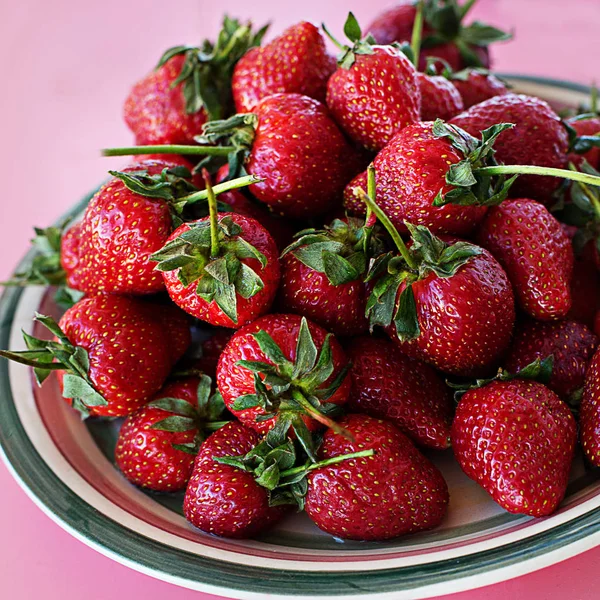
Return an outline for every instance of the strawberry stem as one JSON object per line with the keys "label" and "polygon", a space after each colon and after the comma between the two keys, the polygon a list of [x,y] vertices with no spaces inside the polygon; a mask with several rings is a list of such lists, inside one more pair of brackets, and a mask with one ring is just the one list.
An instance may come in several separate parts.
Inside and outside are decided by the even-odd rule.
{"label": "strawberry stem", "polygon": [[[262,179],[252,175],[242,177],[220,183],[212,187],[213,193],[217,196],[224,192],[245,187],[249,185],[263,181]],[[185,202],[185,204],[191,204],[201,200],[208,200],[208,191],[205,189],[191,194],[178,199],[178,202]]]}
{"label": "strawberry stem", "polygon": [[464,18],[471,9],[476,2],[478,0],[468,0],[460,7],[461,19],[465,19]]}
{"label": "strawberry stem", "polygon": [[333,36],[324,23],[322,23],[321,26],[324,32],[331,41],[338,49],[342,51],[346,50],[346,46],[342,44]]}
{"label": "strawberry stem", "polygon": [[572,171],[565,169],[561,169],[531,165],[498,165],[478,168],[473,170],[474,173],[478,173],[490,175],[502,175],[507,174],[553,176],[571,180],[595,186],[600,186],[600,177],[578,171]]}
{"label": "strawberry stem", "polygon": [[310,463],[310,464],[292,468],[283,471],[279,474],[281,479],[292,476],[305,471],[309,471],[339,463],[348,460],[365,457],[373,456],[376,452],[372,449],[368,449],[352,453],[337,456],[314,463]]}
{"label": "strawberry stem", "polygon": [[598,92],[598,88],[595,82],[593,82],[590,98],[590,112],[594,114],[598,114],[599,105],[598,100],[599,93]]}
{"label": "strawberry stem", "polygon": [[292,397],[310,417],[327,427],[331,429],[336,433],[352,441],[354,439],[350,432],[336,423],[331,419],[324,415],[309,402],[299,390],[293,389],[291,393]]}
{"label": "strawberry stem", "polygon": [[210,226],[211,249],[210,247],[211,258],[216,258],[219,254],[219,242],[218,238],[219,234],[218,219],[218,214],[217,199],[211,184],[210,175],[206,169],[202,169],[202,175],[205,183],[207,195],[209,212]]}
{"label": "strawberry stem", "polygon": [[191,155],[222,156],[226,156],[237,149],[233,146],[206,146],[184,145],[143,145],[139,146],[111,148],[102,149],[102,155],[107,157],[116,156],[142,155],[151,154],[168,154]]}
{"label": "strawberry stem", "polygon": [[423,0],[418,0],[416,8],[416,13],[412,32],[411,45],[413,56],[414,65],[418,70],[419,59],[421,44],[423,25]]}

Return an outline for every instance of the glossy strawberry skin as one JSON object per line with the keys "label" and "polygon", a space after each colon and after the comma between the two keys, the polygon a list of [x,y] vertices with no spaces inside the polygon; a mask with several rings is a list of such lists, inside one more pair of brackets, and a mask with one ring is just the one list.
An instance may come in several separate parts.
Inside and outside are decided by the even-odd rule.
{"label": "glossy strawberry skin", "polygon": [[600,310],[600,279],[596,265],[592,257],[581,256],[575,258],[571,283],[571,294],[572,304],[569,312],[567,318],[584,324],[593,329],[597,311]]}
{"label": "glossy strawberry skin", "polygon": [[456,457],[463,471],[483,487],[499,505],[509,512],[541,517],[551,514],[564,497],[576,441],[576,424],[569,408],[548,388],[537,382],[517,380],[503,382],[495,381],[481,388],[467,392],[458,405],[452,428],[452,445]]}
{"label": "glossy strawberry skin", "polygon": [[589,364],[586,376],[583,395],[579,414],[580,436],[581,442],[586,458],[595,466],[600,466],[600,351],[596,351]]}
{"label": "glossy strawberry skin", "polygon": [[[164,281],[171,298],[181,309],[195,317],[216,326],[239,328],[267,312],[275,296],[279,282],[280,274],[277,246],[267,231],[254,219],[234,213],[220,213],[219,220],[223,219],[225,215],[230,215],[234,223],[241,227],[240,236],[264,255],[268,261],[264,269],[256,258],[245,258],[240,261],[254,270],[261,278],[263,282],[263,287],[259,292],[247,299],[237,295],[237,322],[235,322],[220,309],[214,300],[209,302],[200,297],[197,292],[198,281],[194,281],[185,286],[178,280],[178,270],[163,272]],[[189,225],[184,223],[176,229],[167,241],[175,239],[185,231],[190,229]],[[209,221],[207,217],[197,222]]]}
{"label": "glossy strawberry skin", "polygon": [[[262,351],[252,334],[262,330],[266,331],[279,346],[286,358],[293,361],[296,357],[296,345],[301,322],[301,316],[288,314],[272,314],[264,316],[236,332],[229,342],[221,355],[217,369],[217,385],[227,407],[241,422],[263,434],[272,428],[275,423],[275,418],[262,421],[256,421],[257,416],[264,414],[260,407],[239,410],[233,409],[233,404],[238,397],[255,393],[255,389],[252,371],[235,364],[240,360],[260,361],[272,364]],[[321,387],[325,388],[330,385],[347,363],[347,359],[338,341],[333,337],[330,342],[334,367],[332,375]],[[347,401],[351,387],[351,379],[348,373],[338,389],[326,402],[336,404],[343,404]],[[316,347],[320,350],[328,332],[316,324],[307,322]],[[312,419],[305,417],[306,424],[312,431],[322,426]]]}
{"label": "glossy strawberry skin", "polygon": [[[373,162],[376,172],[376,201],[398,230],[406,232],[405,220],[415,225],[425,225],[434,233],[448,233],[461,236],[469,234],[483,218],[487,211],[486,207],[447,205],[440,207],[431,206],[439,191],[444,195],[453,188],[444,180],[449,166],[465,159],[446,139],[436,138],[432,132],[433,122],[425,122],[409,126],[396,135],[388,145],[378,154]],[[352,213],[365,214],[365,204],[356,196],[354,190],[359,187],[366,191],[366,172],[363,172],[348,184],[344,193],[344,204]]]}
{"label": "glossy strawberry skin", "polygon": [[[513,292],[505,272],[490,253],[482,249],[482,253],[473,257],[450,278],[441,278],[431,272],[422,279],[412,284],[421,334],[415,339],[403,342],[398,339],[393,322],[386,330],[402,352],[426,362],[446,373],[467,376],[476,376],[488,374],[498,362],[509,345],[515,319],[515,313]],[[401,284],[398,299],[404,288]]]}
{"label": "glossy strawberry skin", "polygon": [[312,23],[301,22],[290,27],[266,46],[251,49],[236,65],[232,81],[232,87],[236,112],[250,112],[263,98],[278,93],[296,93],[311,97],[321,102],[325,101],[327,80],[336,68],[335,58],[328,54],[323,37],[317,28]]}
{"label": "glossy strawberry skin", "polygon": [[420,92],[415,68],[401,51],[391,46],[373,46],[373,54],[357,54],[353,65],[348,69],[339,67],[329,79],[327,91],[327,104],[336,121],[350,138],[371,150],[381,150],[399,130],[418,121],[420,112]]}
{"label": "glossy strawberry skin", "polygon": [[79,248],[81,223],[77,222],[63,234],[61,241],[60,256],[61,266],[65,272],[67,285],[71,288],[77,290],[80,288],[78,268],[79,258]]}
{"label": "glossy strawberry skin", "polygon": [[167,61],[164,65],[153,71],[137,83],[132,89],[124,104],[124,119],[130,130],[134,133],[136,144],[140,145],[153,144],[194,144],[194,136],[202,133],[202,127],[207,119],[204,109],[192,114],[187,114],[181,83],[173,87],[173,83],[180,74],[185,59],[184,55],[178,55]]}
{"label": "glossy strawberry skin", "polygon": [[[566,121],[576,132],[578,136],[593,136],[600,133],[600,116],[595,115],[584,119],[570,119]],[[600,169],[600,147],[595,147],[583,154],[570,153],[568,157],[569,162],[573,162],[576,166],[580,165],[584,158],[594,169]]]}
{"label": "glossy strawberry skin", "polygon": [[[115,460],[123,475],[131,482],[138,486],[161,492],[177,491],[185,488],[192,472],[195,456],[173,447],[173,445],[194,443],[197,427],[183,432],[172,432],[159,429],[152,429],[153,425],[175,414],[160,408],[144,406],[125,419],[121,427],[115,451]],[[193,407],[197,407],[197,391],[199,379],[192,377],[166,384],[152,399],[175,398],[186,401]]]}
{"label": "glossy strawberry skin", "polygon": [[367,332],[369,326],[365,314],[368,289],[361,279],[338,285],[333,285],[324,273],[316,271],[304,264],[290,252],[281,258],[282,276],[278,302],[282,312],[294,313],[308,318],[336,335],[343,336],[352,336]]}
{"label": "glossy strawberry skin", "polygon": [[295,218],[305,218],[323,214],[337,206],[345,185],[359,171],[357,154],[347,141],[323,105],[311,98],[297,94],[276,94],[261,101],[253,111],[258,115],[259,121],[253,145],[246,164],[246,170],[265,181],[249,186],[249,191],[259,200],[269,205],[273,211]]}
{"label": "glossy strawberry skin", "polygon": [[452,397],[449,389],[433,368],[417,360],[405,356],[388,340],[364,336],[351,340],[345,347],[352,364],[351,370],[353,385],[347,408],[351,411],[390,421],[417,445],[438,449],[449,448],[450,429],[453,411]]}
{"label": "glossy strawberry skin", "polygon": [[305,510],[320,529],[336,537],[361,540],[382,540],[435,527],[444,519],[449,499],[447,485],[438,469],[418,451],[409,439],[390,423],[364,415],[352,414],[340,419],[340,424],[352,433],[355,438],[353,442],[328,430],[319,451],[321,460],[361,450],[375,449],[374,456],[342,461],[333,465],[316,469],[309,476]]}
{"label": "glossy strawberry skin", "polygon": [[220,356],[233,334],[232,329],[216,329],[209,338],[203,341],[201,345],[201,356],[196,362],[194,366],[201,371],[214,379],[216,372],[217,366]]}
{"label": "glossy strawberry skin", "polygon": [[570,287],[574,258],[571,242],[559,223],[541,203],[527,199],[516,199],[506,201],[490,210],[477,235],[478,242],[492,253],[504,267],[513,286],[518,303],[527,314],[539,320],[554,320],[566,317],[571,307],[571,296]]}
{"label": "glossy strawberry skin", "polygon": [[256,432],[238,422],[231,422],[218,430],[205,440],[196,458],[192,474],[185,494],[183,508],[186,519],[196,527],[208,533],[220,536],[234,538],[244,538],[251,537],[266,529],[283,515],[285,509],[280,506],[274,507],[269,506],[267,490],[255,482],[252,474],[232,466],[221,464],[213,460],[213,457],[244,455],[260,442],[260,438]]}
{"label": "glossy strawberry skin", "polygon": [[417,74],[421,98],[421,121],[433,121],[437,118],[447,121],[461,112],[464,108],[463,100],[460,94],[454,85],[447,78],[440,76],[430,76],[423,73]]}
{"label": "glossy strawberry skin", "polygon": [[546,323],[535,321],[528,321],[517,327],[510,352],[505,362],[506,369],[511,373],[515,373],[537,359],[544,359],[551,355],[554,357],[552,376],[547,386],[560,396],[566,399],[572,394],[583,386],[588,365],[598,345],[598,337],[584,325],[573,321],[561,321],[554,323]]}
{"label": "glossy strawberry skin", "polygon": [[132,413],[149,400],[162,386],[174,363],[178,358],[176,348],[180,346],[180,341],[173,343],[170,330],[165,320],[156,317],[156,307],[139,300],[111,295],[103,295],[83,299],[66,311],[60,321],[59,325],[71,343],[87,351],[90,365],[89,376],[94,387],[109,403],[105,406],[90,407],[90,414],[97,416],[125,416]]}
{"label": "glossy strawberry skin", "polygon": [[465,109],[469,108],[493,97],[507,94],[509,91],[505,84],[491,73],[482,73],[475,70],[471,70],[466,79],[452,79],[452,83],[461,95]]}
{"label": "glossy strawberry skin", "polygon": [[[514,123],[515,127],[501,133],[494,145],[498,162],[509,165],[534,165],[561,169],[567,167],[567,153],[569,145],[567,132],[559,117],[545,101],[535,97],[509,93],[494,97],[472,107],[452,119],[451,123],[460,126],[472,135],[479,137],[481,131],[497,123]],[[529,175],[519,177],[511,189],[513,195],[529,197],[547,203],[551,202],[553,192],[560,186],[561,178]]]}

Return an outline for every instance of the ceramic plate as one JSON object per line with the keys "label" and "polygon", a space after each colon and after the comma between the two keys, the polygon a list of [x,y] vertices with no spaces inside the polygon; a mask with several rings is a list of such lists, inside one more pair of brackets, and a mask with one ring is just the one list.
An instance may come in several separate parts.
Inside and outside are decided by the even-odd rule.
{"label": "ceramic plate", "polygon": [[[29,368],[0,361],[0,442],[5,462],[18,482],[43,511],[78,539],[119,562],[152,576],[186,587],[237,598],[320,598],[334,596],[341,598],[420,598],[465,590],[511,578],[568,558],[600,543],[600,477],[585,469],[580,457],[575,463],[567,495],[559,511],[549,518],[537,519],[507,514],[460,471],[450,452],[429,454],[446,476],[451,494],[449,515],[442,528],[384,543],[340,542],[320,532],[304,515],[295,515],[259,540],[232,541],[206,535],[188,526],[181,513],[181,497],[146,494],[127,483],[113,466],[113,449],[119,422],[98,420],[81,421],[61,398],[53,377],[40,389],[34,386]],[[33,311],[58,315],[57,309],[45,289],[7,289],[0,302],[0,348],[24,349],[20,328],[31,331]],[[509,77],[516,90],[541,96],[559,106],[577,106],[587,101],[589,90],[576,84],[531,78]],[[70,212],[75,216],[83,209],[89,196]]]}

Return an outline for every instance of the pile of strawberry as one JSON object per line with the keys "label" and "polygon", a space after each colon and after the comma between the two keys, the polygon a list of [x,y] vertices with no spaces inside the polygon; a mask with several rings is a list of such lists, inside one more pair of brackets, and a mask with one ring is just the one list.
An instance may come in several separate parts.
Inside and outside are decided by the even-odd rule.
{"label": "pile of strawberry", "polygon": [[403,3],[376,19],[365,37],[352,13],[345,24],[346,46],[331,37],[340,50],[338,61],[328,54],[324,35],[312,23],[298,23],[262,47],[263,31],[227,18],[215,42],[168,49],[155,70],[134,86],[125,104],[125,119],[138,145],[104,151],[109,155],[137,155],[134,163],[112,175],[88,204],[80,223],[36,231],[37,257],[11,283],[59,286],[60,300],[72,304],[58,322],[39,314],[35,318],[49,330],[43,340],[24,333],[27,351],[0,354],[32,367],[40,384],[55,370],[64,397],[87,417],[124,417],[114,459],[127,480],[155,492],[185,491],[183,510],[188,521],[205,532],[232,537],[256,536],[294,509],[304,510],[320,529],[344,539],[379,540],[435,527],[445,518],[449,497],[446,481],[426,455],[451,448],[461,468],[509,512],[538,516],[550,515],[563,499],[579,435],[586,460],[600,466],[600,253],[600,121],[594,101],[589,112],[563,119],[542,99],[514,93],[489,71],[488,43],[509,37],[484,23],[463,24],[472,2],[429,0]]}

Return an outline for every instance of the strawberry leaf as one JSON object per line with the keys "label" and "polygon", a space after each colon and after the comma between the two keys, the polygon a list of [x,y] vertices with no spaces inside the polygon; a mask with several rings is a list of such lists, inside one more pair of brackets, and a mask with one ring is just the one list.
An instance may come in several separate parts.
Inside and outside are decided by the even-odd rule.
{"label": "strawberry leaf", "polygon": [[394,316],[394,324],[398,338],[402,341],[407,341],[419,337],[420,333],[420,329],[417,316],[416,304],[412,287],[412,285],[407,285],[401,293],[398,302],[398,307]]}
{"label": "strawberry leaf", "polygon": [[154,423],[150,428],[170,432],[183,432],[195,429],[197,426],[195,419],[178,415],[173,415]]}

